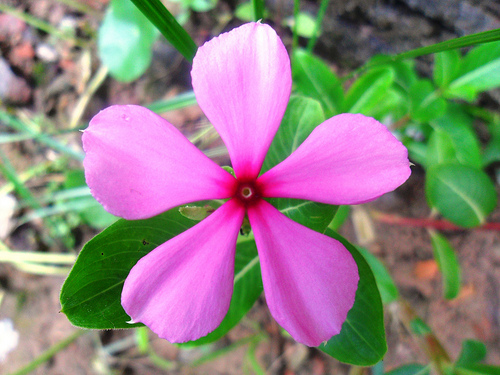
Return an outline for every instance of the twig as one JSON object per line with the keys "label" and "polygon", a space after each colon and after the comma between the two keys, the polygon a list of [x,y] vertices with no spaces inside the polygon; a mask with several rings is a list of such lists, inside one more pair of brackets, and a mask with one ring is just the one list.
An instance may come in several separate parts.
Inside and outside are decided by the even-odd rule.
{"label": "twig", "polygon": [[[461,231],[466,230],[469,228],[460,227],[446,220],[427,218],[416,218],[404,217],[397,215],[385,213],[379,211],[371,210],[370,215],[375,219],[380,222],[394,225],[415,227],[430,228],[445,231]],[[490,222],[474,228],[480,230],[489,230],[500,231],[500,222]]]}

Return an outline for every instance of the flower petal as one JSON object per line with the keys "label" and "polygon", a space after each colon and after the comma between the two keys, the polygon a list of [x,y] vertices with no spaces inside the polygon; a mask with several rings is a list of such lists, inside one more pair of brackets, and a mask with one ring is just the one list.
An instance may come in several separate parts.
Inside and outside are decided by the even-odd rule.
{"label": "flower petal", "polygon": [[270,26],[260,23],[249,23],[214,38],[199,48],[193,62],[192,77],[193,88],[200,107],[217,130],[228,149],[236,175],[240,180],[251,179],[257,177],[270,144],[279,126],[289,99],[291,88],[291,77],[290,62],[286,49],[274,30]]}
{"label": "flower petal", "polygon": [[83,135],[83,145],[86,155],[84,162],[86,180],[94,197],[112,214],[128,219],[141,219],[153,216],[178,205],[206,199],[221,199],[230,197],[233,191],[234,178],[208,158],[184,137],[175,127],[159,116],[147,109],[139,106],[112,106],[102,111],[93,118]]}
{"label": "flower petal", "polygon": [[349,311],[353,305],[359,277],[356,264],[350,253],[340,242],[305,227],[289,219],[263,199],[257,205],[251,206],[248,210],[249,219],[254,233],[260,260],[266,301],[274,318],[295,340],[309,346],[317,346],[339,333]]}
{"label": "flower petal", "polygon": [[140,260],[131,270],[125,282],[122,294],[122,305],[134,322],[142,322],[159,336],[173,343],[179,343],[197,339],[206,335],[215,329],[221,323],[229,308],[233,287],[235,249],[237,236],[244,217],[244,209],[234,200],[230,200],[201,222],[158,247]]}
{"label": "flower petal", "polygon": [[318,126],[303,143],[285,160],[261,176],[258,181],[262,187],[261,193],[266,197],[280,197],[304,199],[331,204],[357,204],[367,202],[395,189],[407,180],[411,172],[407,149],[389,131],[385,126],[372,118],[357,114],[341,114],[327,120]]}

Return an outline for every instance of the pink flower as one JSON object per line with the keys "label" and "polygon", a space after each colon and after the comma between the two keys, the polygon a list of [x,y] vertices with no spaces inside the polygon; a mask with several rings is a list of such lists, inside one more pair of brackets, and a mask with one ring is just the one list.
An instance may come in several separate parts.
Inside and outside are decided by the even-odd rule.
{"label": "pink flower", "polygon": [[341,114],[325,121],[284,161],[259,177],[261,166],[287,106],[291,89],[290,62],[285,47],[270,26],[251,22],[215,38],[200,47],[194,59],[192,73],[193,88],[200,106],[227,146],[236,178],[211,161],[166,120],[140,106],[111,106],[95,116],[83,136],[86,178],[93,195],[109,212],[129,220],[148,218],[182,204],[211,199],[229,199],[211,215],[183,233],[161,245],[140,260],[132,269],[125,282],[122,294],[122,305],[134,322],[143,322],[161,337],[171,342],[183,342],[197,339],[211,332],[220,324],[228,310],[232,294],[236,240],[245,215],[249,218],[258,250],[267,305],[276,321],[298,341],[310,346],[316,346],[339,333],[354,300],[359,277],[356,264],[347,249],[336,240],[307,228],[287,218],[263,198],[276,197],[304,199],[336,205],[358,204],[372,200],[398,187],[410,176],[407,149],[381,124],[363,115]]}

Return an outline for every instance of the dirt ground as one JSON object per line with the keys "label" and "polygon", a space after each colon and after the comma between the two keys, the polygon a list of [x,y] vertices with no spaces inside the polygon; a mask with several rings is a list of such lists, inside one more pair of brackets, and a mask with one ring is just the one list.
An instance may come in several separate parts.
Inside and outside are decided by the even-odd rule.
{"label": "dirt ground", "polygon": [[[458,298],[449,302],[442,297],[442,287],[426,229],[385,224],[370,219],[376,236],[365,245],[384,262],[397,284],[402,297],[430,327],[452,358],[456,358],[465,339],[481,340],[488,346],[488,363],[500,365],[500,235],[494,231],[474,230],[445,232],[457,252],[462,269],[463,286]],[[133,331],[87,331],[32,373],[39,374],[227,374],[252,373],[249,352],[255,352],[256,361],[270,374],[347,374],[351,369],[315,349],[308,348],[282,336],[261,298],[248,315],[225,339],[207,348],[181,349],[149,334],[151,344],[159,357],[170,360],[168,369],[162,369],[138,350]],[[315,50],[339,72],[349,71],[376,53],[395,53],[458,36],[500,27],[500,7],[496,1],[349,0],[332,3],[328,10],[323,33]],[[11,15],[0,13],[0,102],[4,108],[44,114],[59,128],[63,128],[71,116],[86,83],[99,66],[94,44],[88,49],[80,48],[40,31]],[[77,331],[60,311],[59,294],[64,277],[32,275],[0,262],[0,320],[11,319],[20,336],[17,346],[0,364],[0,373],[9,374],[30,362],[44,351]],[[165,41],[156,42],[153,64],[143,77],[129,84],[120,83],[108,78],[92,98],[82,117],[82,123],[109,104],[139,104],[169,97],[190,88],[189,66]],[[86,13],[54,0],[1,0],[6,4],[54,25],[64,22],[74,26],[79,38],[90,41],[106,6],[107,0],[80,0],[88,9]],[[366,214],[376,210],[416,218],[429,216],[424,193],[424,175],[421,167],[415,166],[410,180],[400,189],[362,207]],[[386,330],[389,350],[384,361],[387,369],[411,362],[427,363],[426,355],[402,322],[401,306],[396,303],[386,307]],[[40,219],[19,226],[16,221],[26,212],[24,208],[14,212],[13,225],[1,240],[12,249],[51,252],[68,252],[67,246],[59,240],[49,247],[43,239],[47,233]],[[53,151],[33,140],[0,145],[18,172],[53,159]],[[209,36],[237,24],[238,20],[220,21],[212,14],[193,14],[186,28],[199,45]],[[165,114],[169,121],[180,126],[184,133],[191,134],[205,121],[199,108],[195,106]],[[273,0],[267,3],[275,21],[290,15],[293,1]],[[96,231],[82,224],[71,231],[74,241],[73,251],[78,251]],[[340,232],[355,243],[363,240],[350,219]],[[29,186],[35,193],[43,191],[54,176],[41,175]],[[195,362],[209,353],[233,345],[238,347],[202,363]],[[423,74],[430,73],[431,57],[418,60],[418,68]],[[225,15],[236,5],[233,1],[219,3],[217,11]],[[481,99],[498,109],[497,92]],[[80,148],[79,133],[66,137],[74,149]],[[287,44],[292,40],[289,30],[276,26]],[[255,343],[244,339],[264,331],[265,338]],[[315,15],[317,4],[311,1],[301,5]],[[487,221],[500,222],[500,209],[497,208]],[[0,122],[0,132],[6,132],[6,126]]]}

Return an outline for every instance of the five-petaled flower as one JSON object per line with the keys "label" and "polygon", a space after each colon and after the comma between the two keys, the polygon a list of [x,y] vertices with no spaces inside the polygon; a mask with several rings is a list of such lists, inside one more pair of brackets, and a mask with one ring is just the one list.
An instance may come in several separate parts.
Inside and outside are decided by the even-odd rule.
{"label": "five-petaled flower", "polygon": [[112,106],[96,115],[83,135],[83,143],[86,154],[84,164],[87,182],[93,195],[110,212],[128,220],[148,218],[180,205],[208,199],[228,199],[221,207],[196,225],[161,245],[137,262],[127,277],[122,293],[122,305],[133,321],[144,323],[161,337],[173,342],[183,342],[199,338],[214,330],[226,315],[232,298],[236,240],[245,215],[249,219],[258,250],[266,301],[275,320],[298,341],[310,346],[316,346],[339,333],[349,311],[353,305],[359,277],[356,264],[347,249],[339,242],[290,220],[264,199],[270,197],[297,198],[337,205],[359,204],[370,201],[398,187],[410,176],[407,150],[383,125],[371,118],[355,114],[342,114],[326,120],[284,161],[259,176],[265,156],[286,109],[291,90],[290,60],[283,44],[271,27],[258,23],[249,23],[213,39],[199,48],[193,62],[192,83],[198,103],[227,146],[235,177],[214,163],[193,145],[172,125],[147,109],[137,106]]}

